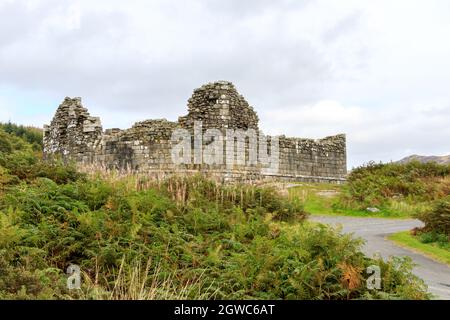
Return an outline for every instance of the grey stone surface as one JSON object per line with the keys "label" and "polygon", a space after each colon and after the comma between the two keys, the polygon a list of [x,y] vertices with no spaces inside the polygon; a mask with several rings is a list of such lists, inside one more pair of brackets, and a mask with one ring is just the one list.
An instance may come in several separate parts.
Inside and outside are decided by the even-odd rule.
{"label": "grey stone surface", "polygon": [[[110,169],[165,173],[198,172],[221,177],[225,180],[255,180],[268,179],[294,181],[323,182],[344,182],[346,174],[346,135],[337,135],[318,140],[279,136],[279,170],[265,170],[258,164],[250,164],[249,140],[245,141],[245,151],[241,155],[247,162],[227,166],[226,161],[231,159],[227,151],[234,151],[234,147],[223,142],[223,163],[203,164],[196,163],[176,165],[171,160],[171,150],[176,142],[171,140],[173,130],[178,129],[185,129],[193,134],[203,134],[209,129],[219,129],[225,138],[228,129],[253,130],[260,136],[258,115],[230,81],[219,81],[214,83],[210,83],[194,90],[192,97],[188,101],[188,115],[179,118],[178,122],[171,122],[164,119],[143,121],[135,124],[130,129],[122,130],[116,128],[103,130],[100,119],[91,116],[81,102],[81,98],[66,98],[58,108],[50,125],[44,127],[44,157],[49,158],[57,155],[80,163],[97,164]],[[201,146],[192,141],[192,159],[214,141],[210,138],[202,141]],[[194,123],[202,121],[202,132],[194,133]],[[271,138],[266,146],[270,151]]]}

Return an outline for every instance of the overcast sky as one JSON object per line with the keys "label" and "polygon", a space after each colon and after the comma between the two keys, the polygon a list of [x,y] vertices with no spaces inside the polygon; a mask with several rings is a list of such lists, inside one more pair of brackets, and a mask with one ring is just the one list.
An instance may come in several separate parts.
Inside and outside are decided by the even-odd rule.
{"label": "overcast sky", "polygon": [[136,121],[154,118],[174,120],[186,113],[186,103],[194,88],[215,80],[231,80],[260,115],[260,125],[265,133],[317,138],[338,133],[347,133],[349,168],[372,160],[383,161],[397,160],[411,154],[436,155],[450,154],[450,1],[446,0],[292,0],[198,0],[194,1],[166,0],[66,0],[0,0],[0,120],[38,126],[49,123],[56,109],[65,96],[80,96],[92,115],[101,117],[104,128],[115,127],[128,128]]}

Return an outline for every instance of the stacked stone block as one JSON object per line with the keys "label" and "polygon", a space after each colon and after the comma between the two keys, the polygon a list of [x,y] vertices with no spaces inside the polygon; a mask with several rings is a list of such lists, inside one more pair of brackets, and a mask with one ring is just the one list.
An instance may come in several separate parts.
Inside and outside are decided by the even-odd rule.
{"label": "stacked stone block", "polygon": [[44,126],[44,155],[57,154],[75,159],[77,161],[92,162],[95,155],[95,151],[102,137],[102,126],[99,118],[90,116],[86,108],[81,105],[81,98],[70,98],[66,97],[62,104],[58,108],[50,126]]}
{"label": "stacked stone block", "polygon": [[[50,125],[44,128],[44,154],[46,158],[57,155],[83,163],[100,164],[108,168],[144,172],[176,173],[191,172],[198,172],[208,175],[220,177],[227,181],[273,179],[277,180],[339,182],[345,181],[346,171],[346,144],[345,135],[338,135],[318,140],[295,138],[279,137],[279,169],[275,172],[266,170],[260,165],[235,165],[231,167],[226,164],[227,151],[234,151],[232,146],[226,144],[226,129],[237,129],[242,130],[253,129],[257,134],[261,134],[258,128],[258,117],[255,111],[237,91],[231,82],[221,81],[205,85],[195,90],[188,102],[188,115],[179,118],[179,122],[171,122],[164,119],[143,121],[135,124],[129,130],[109,129],[103,131],[99,118],[90,116],[86,108],[82,106],[80,98],[66,98],[58,108]],[[171,152],[176,142],[171,140],[174,129],[186,129],[194,136],[194,123],[202,121],[202,135],[208,129],[219,129],[223,135],[223,163],[211,165],[195,163],[176,165],[172,162]],[[211,142],[204,138],[201,145],[196,144],[192,137],[192,160],[195,152],[201,152]],[[249,159],[248,140],[245,144],[245,159]]]}
{"label": "stacked stone block", "polygon": [[223,81],[207,84],[195,90],[192,96],[188,101],[188,115],[184,117],[179,118],[180,126],[187,128],[192,128],[195,121],[203,121],[203,129],[214,128],[225,129],[229,128],[236,129],[244,129],[242,130],[253,129],[258,130],[258,116],[251,106],[247,102],[242,95],[239,94],[234,86],[231,82]]}
{"label": "stacked stone block", "polygon": [[342,133],[341,135],[333,136],[318,140],[280,137],[280,167],[278,175],[285,177],[294,176],[297,180],[320,181],[338,181],[346,176],[346,137]]}

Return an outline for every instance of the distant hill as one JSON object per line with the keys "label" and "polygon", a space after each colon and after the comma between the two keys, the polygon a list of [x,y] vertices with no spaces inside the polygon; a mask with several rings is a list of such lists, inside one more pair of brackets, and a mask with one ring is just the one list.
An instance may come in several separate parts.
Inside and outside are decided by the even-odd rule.
{"label": "distant hill", "polygon": [[411,155],[400,160],[398,163],[408,163],[412,161],[418,161],[422,163],[433,162],[435,162],[439,164],[450,164],[450,155],[444,156],[429,156]]}

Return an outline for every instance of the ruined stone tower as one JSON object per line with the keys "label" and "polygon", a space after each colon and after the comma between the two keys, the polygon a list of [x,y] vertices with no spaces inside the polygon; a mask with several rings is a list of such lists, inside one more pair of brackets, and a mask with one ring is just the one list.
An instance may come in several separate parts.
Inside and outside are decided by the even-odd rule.
{"label": "ruined stone tower", "polygon": [[204,128],[221,128],[244,129],[242,130],[253,129],[258,130],[258,116],[251,106],[247,102],[242,95],[239,95],[232,82],[220,81],[219,82],[207,84],[195,90],[192,96],[188,101],[188,115],[184,117],[179,117],[179,122],[182,127],[192,128],[195,121],[202,121]]}
{"label": "ruined stone tower", "polygon": [[[86,108],[82,106],[80,98],[66,98],[58,108],[51,124],[44,129],[44,157],[49,158],[55,156],[85,164],[98,164],[110,169],[127,170],[149,173],[172,173],[195,172],[222,177],[227,180],[243,180],[278,179],[297,181],[341,182],[345,180],[346,170],[346,144],[345,135],[338,135],[318,140],[295,138],[288,138],[284,136],[269,138],[269,145],[258,145],[258,152],[263,151],[276,157],[277,163],[276,170],[265,170],[261,164],[238,163],[226,164],[230,157],[227,152],[245,153],[244,159],[250,154],[250,137],[242,145],[244,149],[239,151],[233,141],[233,146],[226,145],[225,137],[231,132],[256,132],[259,138],[264,137],[259,130],[258,117],[255,111],[239,93],[231,82],[220,81],[207,84],[195,90],[188,102],[188,114],[179,118],[178,122],[171,122],[164,119],[139,122],[127,130],[113,129],[103,130],[99,118],[90,116]],[[223,151],[223,161],[212,164],[190,162],[176,165],[173,160],[173,150],[178,142],[174,140],[173,133],[180,130],[191,133],[195,133],[195,128],[198,123],[202,124],[201,133],[208,133],[208,129],[216,129],[216,133],[223,133],[223,137],[197,141],[195,137],[187,142],[193,158],[195,153],[204,152],[212,142],[221,142],[216,150]],[[277,152],[270,151],[276,140]]]}
{"label": "ruined stone tower", "polygon": [[94,153],[96,146],[95,144],[99,142],[103,133],[100,118],[90,116],[87,109],[84,108],[81,103],[81,98],[70,98],[66,97],[63,103],[59,106],[53,119],[50,126],[44,126],[44,154],[60,154],[66,157],[73,157],[88,161],[93,159]]}

